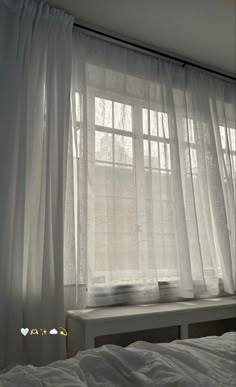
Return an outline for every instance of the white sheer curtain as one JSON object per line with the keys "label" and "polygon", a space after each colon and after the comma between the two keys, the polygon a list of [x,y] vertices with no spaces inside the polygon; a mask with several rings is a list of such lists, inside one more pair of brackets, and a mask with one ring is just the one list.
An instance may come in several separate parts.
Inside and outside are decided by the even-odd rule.
{"label": "white sheer curtain", "polygon": [[235,293],[235,195],[236,161],[235,85],[186,68],[130,50],[75,31],[72,43],[72,28],[73,18],[42,3],[31,1],[0,0],[0,345],[0,368],[22,361],[37,364],[46,363],[65,356],[65,338],[58,336],[23,337],[19,332],[22,327],[41,329],[57,328],[64,325],[64,308],[125,303],[149,302]]}
{"label": "white sheer curtain", "polygon": [[66,303],[72,306],[90,306],[114,304],[125,302],[148,302],[168,299],[202,297],[235,292],[235,184],[236,164],[235,85],[200,72],[174,64],[74,31],[71,103],[72,115],[73,162],[70,166],[70,181],[68,187],[74,185],[73,195],[68,195],[67,214],[74,214],[73,223],[68,222],[69,236],[77,235],[75,240],[68,240],[65,269]]}
{"label": "white sheer curtain", "polygon": [[[32,363],[37,365],[65,357],[65,339],[61,336],[41,336],[41,329],[50,329],[65,325],[63,298],[63,244],[66,170],[68,153],[68,139],[70,115],[70,94],[72,47],[72,32],[73,18],[64,14],[61,10],[52,9],[44,3],[29,1],[0,0],[0,220],[0,368],[20,362]],[[38,329],[39,336],[22,336],[19,330],[24,327]]]}

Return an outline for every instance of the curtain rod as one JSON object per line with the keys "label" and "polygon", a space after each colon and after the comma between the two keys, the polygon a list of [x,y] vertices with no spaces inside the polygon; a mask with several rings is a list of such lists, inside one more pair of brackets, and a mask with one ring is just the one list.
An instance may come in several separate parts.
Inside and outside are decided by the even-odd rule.
{"label": "curtain rod", "polygon": [[181,63],[183,68],[187,65],[209,72],[222,77],[227,78],[236,82],[236,77],[231,76],[212,69],[206,67],[201,65],[195,64],[191,62],[186,60],[182,60],[178,58],[173,55],[164,53],[154,49],[147,47],[143,46],[140,44],[134,43],[122,38],[116,37],[104,32],[102,32],[98,30],[78,24],[79,23],[74,23],[74,26],[81,29],[97,34],[104,37],[130,46],[156,55],[161,56],[180,63]]}

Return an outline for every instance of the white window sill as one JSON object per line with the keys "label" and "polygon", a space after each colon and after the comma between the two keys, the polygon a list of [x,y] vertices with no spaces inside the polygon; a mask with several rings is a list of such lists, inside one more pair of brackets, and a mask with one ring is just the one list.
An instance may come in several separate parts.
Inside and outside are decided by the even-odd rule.
{"label": "white window sill", "polygon": [[232,295],[231,297],[227,297],[197,300],[155,304],[151,305],[125,306],[109,307],[86,309],[81,310],[67,311],[68,329],[68,340],[69,356],[73,356],[78,350],[82,350],[94,347],[95,337],[122,333],[127,332],[153,329],[165,327],[180,326],[180,338],[184,339],[188,338],[188,325],[194,323],[219,320],[234,318],[236,317],[236,301]]}

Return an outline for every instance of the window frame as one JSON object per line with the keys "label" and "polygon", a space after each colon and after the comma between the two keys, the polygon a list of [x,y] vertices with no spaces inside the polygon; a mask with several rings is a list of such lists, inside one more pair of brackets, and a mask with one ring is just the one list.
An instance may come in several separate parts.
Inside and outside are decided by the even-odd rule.
{"label": "window frame", "polygon": [[[143,109],[147,109],[147,111],[154,110],[155,112],[166,113],[168,118],[168,113],[158,110],[161,106],[156,101],[150,102],[148,106],[146,102],[141,98],[126,96],[110,90],[88,86],[87,91],[87,101],[90,105],[90,115],[87,122],[88,128],[92,129],[94,133],[99,132],[109,133],[112,134],[113,142],[113,148],[115,135],[127,136],[133,140],[133,160],[138,160],[137,159],[137,147],[136,142],[143,142],[145,139],[149,144],[149,167],[145,166],[143,161],[143,170],[148,169],[154,169],[158,171],[162,170],[162,168],[151,168],[151,158],[150,145],[151,141],[155,141],[157,143],[169,143],[171,148],[171,139],[159,136],[150,134],[150,128],[147,135],[145,134],[142,127],[143,121],[142,113]],[[129,105],[132,107],[132,124],[133,128],[137,129],[137,134],[134,130],[130,131],[114,128],[114,103],[116,102]],[[112,101],[112,127],[110,128],[98,125],[95,124],[95,97],[106,99]],[[139,270],[126,270],[127,275],[136,278],[129,282],[118,280],[113,280],[117,282],[117,286],[124,284],[131,285],[139,283],[138,277],[143,271],[144,267],[140,259]],[[112,162],[101,161],[94,159],[94,163],[108,164],[114,167],[117,165],[124,166],[128,165],[114,161],[114,148],[113,149],[113,158]],[[102,270],[100,271],[94,270],[94,277],[98,277],[103,275],[107,276],[111,271]],[[180,279],[173,276],[165,280],[160,280],[159,283],[174,283]],[[184,141],[187,149],[196,149],[196,142]],[[194,127],[194,118],[186,118],[184,112],[181,110],[178,114],[181,119],[190,120],[193,122],[193,129]],[[123,271],[121,270],[113,270],[113,276],[122,277]],[[83,126],[83,120],[79,121],[76,121],[77,126],[77,130],[82,130]],[[150,274],[150,278],[156,271],[146,267],[145,272]],[[136,168],[136,162],[134,161],[133,165],[129,165],[135,172]],[[169,170],[165,168],[165,172],[171,173],[171,165]],[[188,174],[197,176],[197,174],[192,171]],[[228,153],[231,154],[236,155],[236,151],[232,151]],[[137,189],[136,200],[138,203],[138,191]],[[221,152],[226,153],[223,148]],[[175,234],[169,234],[167,235],[175,236]],[[138,229],[140,227],[137,223]],[[89,244],[91,247],[91,240]]]}

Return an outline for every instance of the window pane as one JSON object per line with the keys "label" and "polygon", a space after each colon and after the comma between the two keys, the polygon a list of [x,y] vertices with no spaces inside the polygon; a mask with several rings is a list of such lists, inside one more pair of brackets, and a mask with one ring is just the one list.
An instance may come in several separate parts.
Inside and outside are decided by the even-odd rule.
{"label": "window pane", "polygon": [[166,113],[158,112],[158,129],[159,135],[160,137],[169,138],[168,118],[168,117]]}
{"label": "window pane", "polygon": [[161,171],[161,173],[157,170],[152,170],[152,194],[153,198],[163,200],[170,200],[172,194],[171,193],[171,176],[170,172],[166,171]]}
{"label": "window pane", "polygon": [[169,169],[170,171],[171,167],[171,161],[170,148],[170,144],[166,144],[166,149],[167,165],[167,169]]}
{"label": "window pane", "polygon": [[154,136],[157,136],[157,112],[152,110],[150,110],[150,134]]}
{"label": "window pane", "polygon": [[95,164],[95,178],[96,182],[95,184],[96,194],[97,196],[110,197],[113,195],[113,164],[99,162]]}
{"label": "window pane", "polygon": [[[119,282],[126,281],[128,282],[132,277],[130,279],[129,270],[138,270],[138,257],[137,240],[136,233],[101,233],[96,233],[95,248],[95,270],[99,272],[109,270],[110,274],[110,280],[115,279]],[[120,277],[115,271],[124,271]]]}
{"label": "window pane", "polygon": [[222,148],[225,149],[226,149],[226,138],[225,127],[221,126],[220,127],[220,133]]}
{"label": "window pane", "polygon": [[236,129],[232,128],[230,128],[228,129],[229,137],[229,142],[230,150],[232,151],[236,151]]}
{"label": "window pane", "polygon": [[132,131],[132,109],[130,105],[123,104],[116,102],[114,104],[114,127],[117,129],[123,130]]}
{"label": "window pane", "polygon": [[[160,278],[163,274],[163,277],[169,278],[170,276],[177,277],[178,275],[178,269],[177,252],[177,248],[174,234],[166,234],[164,237],[165,254],[165,258],[162,263],[162,265],[160,261]],[[174,220],[172,220],[172,224],[174,224]]]}
{"label": "window pane", "polygon": [[174,233],[174,220],[171,203],[168,201],[153,201],[152,206],[153,230],[155,232],[153,233],[166,234]]}
{"label": "window pane", "polygon": [[148,134],[148,110],[143,108],[142,111],[143,127],[143,132],[144,134]]}
{"label": "window pane", "polygon": [[159,160],[158,147],[158,143],[153,141],[151,141],[151,163],[152,168],[159,168]]}
{"label": "window pane", "polygon": [[232,174],[234,177],[236,173],[236,155],[230,155],[226,153],[224,153],[224,159],[226,170],[228,175],[230,175]]}
{"label": "window pane", "polygon": [[133,164],[133,149],[132,138],[124,136],[119,135],[115,135],[115,162],[117,162],[127,164]]}
{"label": "window pane", "polygon": [[136,201],[136,183],[134,169],[132,166],[126,166],[116,165],[116,166],[113,170],[114,191],[116,195],[116,197],[123,198],[135,199]]}
{"label": "window pane", "polygon": [[188,119],[184,118],[183,121],[184,119],[185,135],[185,141],[191,143],[191,144],[195,144],[194,128],[193,121],[192,119]]}
{"label": "window pane", "polygon": [[115,229],[122,233],[135,232],[137,228],[137,222],[136,203],[136,199],[132,199],[122,198],[116,196],[114,199],[114,221]]}
{"label": "window pane", "polygon": [[149,149],[148,140],[143,140],[143,144],[144,158],[144,165],[145,167],[149,167]]}
{"label": "window pane", "polygon": [[232,165],[233,175],[236,176],[236,155],[231,155],[231,161]]}
{"label": "window pane", "polygon": [[163,143],[161,143],[159,144],[160,150],[160,165],[161,169],[166,169],[166,163],[165,148]]}
{"label": "window pane", "polygon": [[159,143],[160,157],[160,168],[163,169],[171,169],[170,149],[170,145],[168,144],[163,143]]}
{"label": "window pane", "polygon": [[189,138],[189,142],[193,144],[195,143],[194,131],[193,120],[189,119],[188,122]]}
{"label": "window pane", "polygon": [[112,101],[96,97],[95,100],[95,124],[100,126],[109,127],[111,128],[112,126]]}
{"label": "window pane", "polygon": [[113,158],[112,136],[112,135],[113,134],[96,131],[95,134],[95,159],[98,160],[104,161],[108,161],[112,162]]}
{"label": "window pane", "polygon": [[191,148],[187,147],[185,151],[186,157],[186,169],[187,173],[190,173],[197,174],[198,170],[197,159],[197,153],[195,148],[189,147]]}

